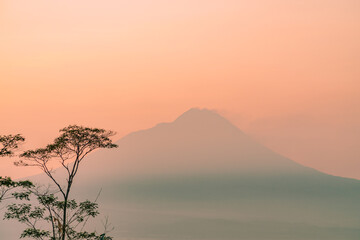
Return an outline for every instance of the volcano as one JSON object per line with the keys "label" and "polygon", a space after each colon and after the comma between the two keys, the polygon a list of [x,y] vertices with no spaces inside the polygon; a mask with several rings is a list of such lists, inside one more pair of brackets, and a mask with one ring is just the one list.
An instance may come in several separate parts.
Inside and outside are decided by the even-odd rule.
{"label": "volcano", "polygon": [[[161,123],[150,129],[132,133],[118,141],[119,149],[99,152],[93,155],[87,165],[88,170],[83,170],[85,174],[94,170],[98,172],[99,168],[103,169],[107,176],[112,176],[116,173],[126,176],[154,176],[196,174],[260,174],[317,174],[315,170],[300,165],[293,161],[273,152],[252,139],[220,115],[213,111],[193,108],[184,113],[171,123]],[[104,158],[104,162],[96,160]]]}

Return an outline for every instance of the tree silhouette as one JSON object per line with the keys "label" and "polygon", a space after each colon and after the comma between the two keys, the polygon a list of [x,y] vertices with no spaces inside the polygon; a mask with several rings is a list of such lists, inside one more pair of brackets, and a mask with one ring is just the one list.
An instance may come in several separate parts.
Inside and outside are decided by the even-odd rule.
{"label": "tree silhouette", "polygon": [[[70,239],[101,239],[95,233],[79,232],[74,229],[88,217],[94,217],[98,214],[97,209],[97,204],[89,201],[78,203],[74,200],[69,198],[76,174],[78,173],[80,165],[89,153],[97,149],[106,148],[115,148],[118,146],[109,138],[114,135],[114,132],[96,128],[91,128],[75,125],[71,125],[60,130],[60,136],[55,139],[53,143],[48,145],[44,148],[26,151],[20,155],[20,160],[14,163],[18,166],[35,166],[40,168],[51,180],[56,186],[60,195],[58,196],[48,192],[44,193],[33,191],[41,206],[33,208],[28,205],[12,205],[8,206],[7,219],[16,219],[22,222],[27,222],[30,227],[23,232],[22,237],[32,237],[38,239],[51,236],[50,231],[41,230],[32,225],[40,219],[43,219],[51,223],[52,233],[51,239],[57,239],[61,240]],[[52,162],[58,161],[66,173],[66,179],[56,179],[52,170]],[[63,186],[61,180],[66,180]],[[48,215],[44,215],[47,210]]]}

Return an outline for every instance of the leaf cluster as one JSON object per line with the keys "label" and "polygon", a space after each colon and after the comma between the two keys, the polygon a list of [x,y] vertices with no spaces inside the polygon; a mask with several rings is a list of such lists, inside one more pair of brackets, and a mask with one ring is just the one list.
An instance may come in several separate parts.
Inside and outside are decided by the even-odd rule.
{"label": "leaf cluster", "polygon": [[[14,193],[8,197],[7,194],[8,193],[17,188],[22,188],[26,189],[34,186],[33,185],[32,183],[28,181],[14,181],[9,177],[1,177],[0,175],[0,202],[3,200],[13,197],[21,199],[25,199],[28,198],[29,192],[27,191]],[[22,135],[18,134],[14,135],[0,135],[0,157],[10,157],[14,155],[14,150],[17,149],[20,143],[25,141],[25,139]]]}
{"label": "leaf cluster", "polygon": [[[61,239],[63,228],[63,219],[62,219],[65,203],[67,207],[68,216],[65,222],[66,224],[65,232],[68,239],[77,240],[95,240],[100,239],[100,235],[95,232],[82,231],[88,218],[95,218],[99,213],[97,203],[88,200],[79,202],[73,199],[66,202],[61,200],[52,193],[45,192],[41,194],[38,189],[33,189],[30,194],[36,197],[37,203],[36,205],[29,203],[14,203],[7,206],[7,210],[3,218],[9,220],[13,219],[25,224],[27,227],[22,233],[20,237],[23,238],[31,238],[41,240],[49,239],[50,240],[56,240]],[[111,240],[111,237],[107,237],[103,239]]]}
{"label": "leaf cluster", "polygon": [[[12,198],[19,199],[21,200],[24,199],[28,200],[31,193],[30,188],[34,187],[33,183],[27,180],[23,181],[14,181],[9,177],[1,177],[0,175],[0,201]],[[12,190],[20,188],[24,191],[20,191],[15,192]],[[7,194],[10,193],[11,191],[11,194]]]}
{"label": "leaf cluster", "polygon": [[26,139],[19,134],[15,134],[17,135],[1,135],[0,138],[0,157],[9,156],[13,156],[14,153],[13,150],[18,148],[20,142],[24,142],[25,140]]}

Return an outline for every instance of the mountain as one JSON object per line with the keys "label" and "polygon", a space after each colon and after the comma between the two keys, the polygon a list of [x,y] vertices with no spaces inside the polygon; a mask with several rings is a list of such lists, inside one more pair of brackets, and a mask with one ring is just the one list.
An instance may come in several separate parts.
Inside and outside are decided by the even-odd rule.
{"label": "mountain", "polygon": [[[211,173],[218,174],[240,173],[245,174],[281,174],[317,173],[312,169],[304,167],[276,153],[257,143],[220,115],[210,110],[193,108],[183,114],[172,123],[162,123],[150,129],[132,133],[118,141],[119,149],[95,153],[87,163],[88,170],[82,172],[97,171],[100,167],[110,176],[118,172],[123,176],[166,175]],[[97,161],[97,159],[104,159],[104,161]]]}
{"label": "mountain", "polygon": [[[74,192],[77,198],[95,198],[98,190],[103,189],[99,201],[102,207],[101,212],[109,215],[115,229],[112,235],[117,239],[142,240],[226,240],[230,239],[259,240],[323,240],[356,240],[360,239],[360,181],[332,176],[301,165],[270,150],[253,140],[224,118],[215,112],[204,109],[191,109],[170,123],[161,123],[152,128],[132,133],[119,140],[117,149],[97,151],[84,162],[77,177]],[[44,176],[36,176],[33,181],[44,181]]]}

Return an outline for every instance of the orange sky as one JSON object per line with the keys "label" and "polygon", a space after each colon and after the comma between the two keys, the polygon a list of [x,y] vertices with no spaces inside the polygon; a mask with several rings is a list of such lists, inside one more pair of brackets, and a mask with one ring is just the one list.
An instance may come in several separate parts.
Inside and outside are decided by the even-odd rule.
{"label": "orange sky", "polygon": [[[271,0],[178,0],[143,0],[121,1],[64,0],[60,1],[38,0],[28,1],[0,0],[0,107],[2,114],[0,128],[0,134],[21,133],[27,137],[27,142],[22,149],[44,145],[57,136],[57,129],[73,123],[112,129],[118,132],[118,137],[135,130],[151,127],[158,122],[171,121],[191,107],[205,107],[217,110],[244,131],[269,147],[305,165],[336,175],[360,178],[360,2],[356,0]],[[3,159],[0,164],[0,175],[22,176],[32,174],[34,170],[13,167],[10,160]]]}

